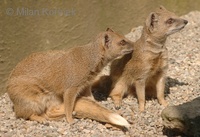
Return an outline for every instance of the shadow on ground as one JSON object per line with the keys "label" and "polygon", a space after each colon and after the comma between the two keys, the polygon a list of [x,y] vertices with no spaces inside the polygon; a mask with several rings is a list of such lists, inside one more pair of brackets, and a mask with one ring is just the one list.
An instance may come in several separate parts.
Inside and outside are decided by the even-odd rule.
{"label": "shadow on ground", "polygon": [[175,79],[168,77],[167,76],[166,83],[165,92],[166,94],[170,94],[170,88],[173,87],[179,86],[188,85],[188,83],[181,82],[176,79]]}
{"label": "shadow on ground", "polygon": [[[112,81],[109,76],[102,76],[99,81],[95,82],[92,87],[92,91],[94,98],[98,101],[103,101],[107,100],[108,97],[110,93],[112,88],[111,89]],[[188,85],[188,83],[181,82],[176,79],[175,79],[168,77],[167,76],[166,82],[165,93],[166,97],[169,93],[170,95],[170,88],[173,87],[179,86]],[[155,89],[151,89],[154,91],[150,91],[150,94],[146,93],[147,94],[146,99],[149,100],[154,99],[156,95],[155,92],[156,92]],[[135,91],[134,86],[133,89],[130,90],[133,90],[133,96],[137,97],[134,91]]]}

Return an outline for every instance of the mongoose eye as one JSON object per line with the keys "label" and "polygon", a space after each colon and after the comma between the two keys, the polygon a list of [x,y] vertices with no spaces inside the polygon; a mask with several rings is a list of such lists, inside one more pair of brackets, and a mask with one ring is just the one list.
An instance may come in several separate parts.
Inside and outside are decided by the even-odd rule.
{"label": "mongoose eye", "polygon": [[174,23],[175,20],[171,18],[167,20],[167,23],[170,24]]}
{"label": "mongoose eye", "polygon": [[124,46],[125,44],[126,46],[126,41],[125,40],[121,40],[120,43],[120,45]]}

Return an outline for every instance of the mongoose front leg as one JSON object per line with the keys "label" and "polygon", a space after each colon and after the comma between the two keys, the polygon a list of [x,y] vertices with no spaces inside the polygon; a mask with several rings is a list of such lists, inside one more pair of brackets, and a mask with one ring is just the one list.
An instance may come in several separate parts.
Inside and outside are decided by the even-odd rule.
{"label": "mongoose front leg", "polygon": [[164,77],[160,77],[157,83],[156,83],[157,97],[159,103],[164,106],[167,106],[168,104],[166,100],[165,101],[164,96],[165,84],[166,78]]}
{"label": "mongoose front leg", "polygon": [[145,80],[137,80],[135,83],[137,98],[138,98],[139,108],[140,111],[144,111],[145,107]]}
{"label": "mongoose front leg", "polygon": [[121,108],[122,100],[123,97],[125,92],[127,89],[124,83],[123,85],[123,82],[120,82],[120,81],[116,83],[115,86],[112,91],[111,90],[110,96],[114,102],[115,106],[115,110],[116,108],[117,110]]}
{"label": "mongoose front leg", "polygon": [[68,89],[67,90],[64,94],[64,103],[65,111],[66,119],[69,124],[71,124],[75,121],[74,120],[72,117],[73,110],[74,108],[77,95],[81,92],[80,90],[81,88],[76,87],[72,87]]}
{"label": "mongoose front leg", "polygon": [[119,110],[121,107],[122,102],[121,104],[122,101],[122,96],[120,91],[118,89],[118,91],[115,89],[114,88],[112,92],[114,92],[111,96],[112,100],[113,100],[115,107],[116,110]]}

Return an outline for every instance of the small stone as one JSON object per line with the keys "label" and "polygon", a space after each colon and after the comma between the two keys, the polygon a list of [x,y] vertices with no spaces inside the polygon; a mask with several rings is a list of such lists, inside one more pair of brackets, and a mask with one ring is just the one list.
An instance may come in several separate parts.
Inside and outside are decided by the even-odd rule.
{"label": "small stone", "polygon": [[88,133],[86,134],[90,133],[90,130],[86,129],[84,129],[83,132]]}

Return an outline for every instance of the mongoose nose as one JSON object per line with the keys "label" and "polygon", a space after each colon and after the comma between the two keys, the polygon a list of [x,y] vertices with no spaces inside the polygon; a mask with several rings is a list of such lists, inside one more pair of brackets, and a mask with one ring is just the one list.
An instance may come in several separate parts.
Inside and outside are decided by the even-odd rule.
{"label": "mongoose nose", "polygon": [[187,24],[189,22],[186,20],[184,20],[184,23]]}

